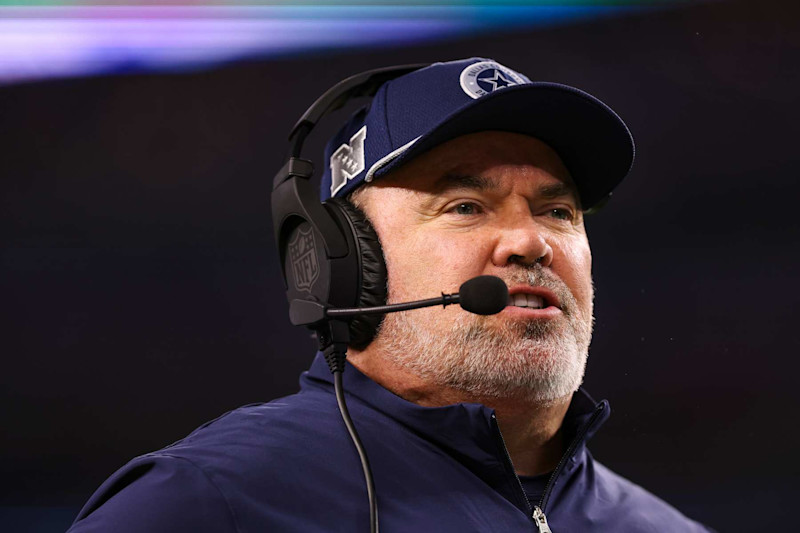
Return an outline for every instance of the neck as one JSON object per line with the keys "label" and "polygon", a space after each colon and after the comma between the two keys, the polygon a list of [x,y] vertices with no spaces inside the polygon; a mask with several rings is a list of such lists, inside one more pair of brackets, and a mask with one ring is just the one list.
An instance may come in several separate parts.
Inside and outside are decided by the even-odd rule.
{"label": "neck", "polygon": [[494,410],[508,451],[517,475],[536,475],[548,473],[554,469],[563,454],[564,446],[561,426],[572,396],[545,403],[532,401],[523,396],[503,398],[478,397],[442,385],[430,383],[418,375],[398,366],[391,358],[384,357],[378,352],[374,353],[368,348],[364,351],[349,351],[348,361],[375,382],[404,399],[425,407],[437,407],[465,402],[482,404]]}

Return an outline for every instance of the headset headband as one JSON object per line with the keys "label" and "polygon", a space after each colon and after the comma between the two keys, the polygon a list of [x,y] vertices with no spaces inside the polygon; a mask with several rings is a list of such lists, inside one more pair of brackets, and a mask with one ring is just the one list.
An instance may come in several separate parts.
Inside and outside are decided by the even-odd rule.
{"label": "headset headband", "polygon": [[350,100],[360,97],[373,97],[381,86],[386,82],[429,65],[426,63],[379,68],[367,71],[351,76],[341,81],[329,89],[316,100],[304,113],[292,129],[288,138],[291,144],[291,157],[299,158],[305,138],[321,119],[330,113],[342,107]]}

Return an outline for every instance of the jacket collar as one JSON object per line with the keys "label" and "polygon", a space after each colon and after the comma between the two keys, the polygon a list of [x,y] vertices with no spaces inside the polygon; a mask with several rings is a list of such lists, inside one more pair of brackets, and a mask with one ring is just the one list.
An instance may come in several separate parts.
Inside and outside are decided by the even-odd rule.
{"label": "jacket collar", "polygon": [[[527,501],[519,498],[521,489],[518,482],[508,468],[506,452],[499,433],[493,409],[477,403],[461,403],[440,407],[425,407],[406,401],[373,381],[347,361],[343,377],[344,390],[364,403],[409,428],[427,440],[438,445],[518,506],[527,506]],[[569,456],[564,458],[564,472],[570,471],[583,460],[586,443],[611,414],[607,401],[597,402],[581,387],[574,395],[564,420],[565,443],[569,446]],[[300,380],[301,389],[322,388],[332,393],[333,377],[321,352],[317,354],[309,370],[303,373]]]}
{"label": "jacket collar", "polygon": [[[497,453],[492,426],[494,410],[477,403],[462,403],[439,407],[424,407],[405,400],[373,381],[347,361],[343,377],[343,383],[346,393],[357,398],[362,402],[391,418],[465,461],[475,460],[482,464],[497,462]],[[309,370],[301,376],[301,389],[311,386],[323,384],[332,392],[333,376],[328,367],[322,354],[318,353]]]}

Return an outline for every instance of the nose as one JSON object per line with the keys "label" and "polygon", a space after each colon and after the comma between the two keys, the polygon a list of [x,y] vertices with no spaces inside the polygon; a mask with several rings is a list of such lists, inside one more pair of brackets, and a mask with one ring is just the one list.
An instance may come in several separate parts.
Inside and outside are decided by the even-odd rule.
{"label": "nose", "polygon": [[515,224],[499,229],[498,238],[492,257],[493,263],[497,266],[506,266],[513,264],[531,265],[538,263],[546,267],[551,266],[553,259],[553,250],[551,245],[548,241],[548,233],[531,218],[525,216],[523,220],[518,220]]}

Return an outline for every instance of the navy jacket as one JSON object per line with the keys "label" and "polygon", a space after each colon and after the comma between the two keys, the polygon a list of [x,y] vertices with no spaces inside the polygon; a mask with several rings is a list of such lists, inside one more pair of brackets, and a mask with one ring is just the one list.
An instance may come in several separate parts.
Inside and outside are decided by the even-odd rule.
{"label": "navy jacket", "polygon": [[[368,503],[361,465],[337,409],[330,373],[320,354],[302,378],[300,393],[267,403],[241,407],[202,426],[187,437],[159,451],[135,458],[106,481],[81,510],[69,533],[110,532],[196,532],[356,532],[369,530]],[[478,404],[460,404],[430,409],[407,402],[370,380],[349,364],[343,376],[350,410],[374,469],[381,532],[431,531],[460,533],[475,532],[537,532],[528,501],[509,460],[493,410]],[[540,502],[553,533],[580,532],[702,532],[709,531],[643,489],[617,475],[593,459],[585,444],[610,414],[607,401],[596,403],[582,390],[575,394],[563,426],[570,446]]]}

